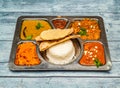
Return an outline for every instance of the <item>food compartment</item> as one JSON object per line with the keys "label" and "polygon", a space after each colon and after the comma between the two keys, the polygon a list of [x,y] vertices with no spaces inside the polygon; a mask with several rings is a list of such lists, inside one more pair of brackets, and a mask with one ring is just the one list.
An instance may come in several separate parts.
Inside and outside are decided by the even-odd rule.
{"label": "food compartment", "polygon": [[52,29],[52,27],[48,20],[46,19],[40,18],[42,19],[35,19],[30,18],[26,19],[23,19],[21,27],[20,38],[23,40],[34,40],[36,36],[38,36],[42,31]]}
{"label": "food compartment", "polygon": [[96,40],[100,39],[101,31],[100,26],[98,21],[100,21],[98,19],[94,18],[75,18],[77,19],[73,18],[75,19],[71,20],[71,22],[69,26],[69,28],[73,28],[74,30],[74,34],[78,34],[82,37],[79,37],[84,40]]}
{"label": "food compartment", "polygon": [[41,55],[45,61],[49,63],[55,65],[59,65],[57,66],[62,65],[64,65],[71,64],[71,67],[73,62],[74,63],[75,62],[76,64],[76,60],[77,60],[79,56],[80,58],[83,52],[83,50],[82,41],[78,38],[79,39],[74,39],[68,40],[59,44],[56,45],[43,52],[40,52]]}
{"label": "food compartment", "polygon": [[106,55],[104,46],[101,42],[97,41],[91,41],[93,42],[88,41],[90,42],[85,42],[83,46],[83,54],[79,61],[80,66],[81,65],[88,66],[98,66],[96,67],[102,66],[106,64]]}
{"label": "food compartment", "polygon": [[54,20],[53,18],[51,22],[54,28],[56,29],[60,28],[58,29],[62,29],[66,28],[66,26],[68,23],[68,19],[64,18],[54,18]]}
{"label": "food compartment", "polygon": [[34,42],[26,41],[22,42],[22,41],[18,43],[15,56],[14,60],[14,64],[17,66],[33,66],[38,65],[42,62],[41,61],[38,55],[37,48],[36,44]]}

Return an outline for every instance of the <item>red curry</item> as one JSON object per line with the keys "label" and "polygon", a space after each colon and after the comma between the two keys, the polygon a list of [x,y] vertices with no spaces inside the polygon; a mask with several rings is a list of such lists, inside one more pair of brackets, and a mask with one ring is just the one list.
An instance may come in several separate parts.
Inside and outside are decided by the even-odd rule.
{"label": "red curry", "polygon": [[55,28],[57,28],[64,29],[67,23],[67,21],[62,19],[57,19],[52,21]]}
{"label": "red curry", "polygon": [[105,63],[105,58],[104,49],[102,44],[97,42],[88,42],[90,43],[85,43],[84,46],[84,53],[82,57],[79,62],[81,65],[95,65],[95,61],[94,63],[95,59],[98,59],[103,66]]}

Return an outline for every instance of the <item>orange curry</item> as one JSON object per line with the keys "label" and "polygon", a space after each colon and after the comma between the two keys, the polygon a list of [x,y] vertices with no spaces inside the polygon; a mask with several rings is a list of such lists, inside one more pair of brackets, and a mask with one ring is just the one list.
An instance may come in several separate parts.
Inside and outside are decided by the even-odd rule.
{"label": "orange curry", "polygon": [[81,35],[81,39],[88,40],[96,40],[100,38],[100,33],[101,31],[98,24],[98,21],[93,19],[86,18],[81,20],[76,20],[71,24],[71,28],[75,29],[74,30],[75,35],[76,34],[80,34]]}
{"label": "orange curry", "polygon": [[81,65],[96,65],[95,61],[99,61],[100,64],[104,65],[106,61],[105,60],[104,48],[102,44],[98,42],[87,42],[89,43],[85,43],[84,46],[84,52],[82,57],[79,62]]}
{"label": "orange curry", "polygon": [[14,63],[19,66],[31,66],[40,64],[41,61],[40,60],[36,52],[36,48],[35,44],[34,44],[30,42],[26,42],[24,43],[23,43],[19,45],[18,46],[16,54],[15,62]]}

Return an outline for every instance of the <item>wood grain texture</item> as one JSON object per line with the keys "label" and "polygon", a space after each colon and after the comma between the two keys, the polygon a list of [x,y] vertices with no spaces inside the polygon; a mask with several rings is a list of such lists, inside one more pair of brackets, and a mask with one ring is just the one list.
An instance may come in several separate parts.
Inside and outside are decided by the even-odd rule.
{"label": "wood grain texture", "polygon": [[1,0],[0,3],[0,7],[1,11],[6,12],[12,12],[10,11],[19,12],[120,12],[120,8],[119,4],[120,4],[119,0],[99,0],[101,1],[95,0],[83,0],[85,1],[81,0],[68,0],[70,1],[66,0],[51,0],[53,1],[49,0],[22,0],[17,1],[15,0]]}
{"label": "wood grain texture", "polygon": [[[112,78],[110,81],[110,78],[80,78],[82,77],[74,78],[65,78],[58,77],[56,78],[1,78],[0,81],[0,88],[94,88],[92,87],[99,88],[119,88],[120,84],[120,79],[118,78]],[[6,84],[10,84],[11,85],[6,85]]]}
{"label": "wood grain texture", "polygon": [[[120,37],[120,0],[0,0],[0,88],[52,88],[81,88],[119,88],[120,86],[120,70],[119,72],[120,66]],[[17,18],[22,15],[41,16],[48,16],[46,15],[53,16],[59,15],[72,16],[100,16],[104,19],[105,29],[107,35],[108,43],[110,51],[111,59],[113,64],[112,68],[113,69],[108,72],[103,72],[75,71],[51,71],[31,72],[13,72],[9,70],[8,65],[9,58],[12,44],[12,42],[14,35],[15,27],[17,20]]]}

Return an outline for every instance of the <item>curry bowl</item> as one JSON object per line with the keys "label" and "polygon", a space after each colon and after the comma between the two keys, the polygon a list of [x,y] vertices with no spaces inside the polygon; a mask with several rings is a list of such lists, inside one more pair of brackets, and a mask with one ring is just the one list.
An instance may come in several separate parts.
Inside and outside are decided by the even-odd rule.
{"label": "curry bowl", "polygon": [[38,18],[40,19],[32,18],[27,19],[29,18],[24,18],[26,19],[22,19],[21,26],[19,27],[21,27],[20,31],[21,29],[20,34],[21,35],[19,35],[21,40],[34,40],[36,36],[38,36],[42,31],[52,29],[53,27],[49,21],[47,20],[49,19],[43,18]]}
{"label": "curry bowl", "polygon": [[101,65],[105,65],[106,63],[106,54],[105,49],[103,43],[102,43],[99,41],[86,41],[86,43],[85,41],[83,45],[84,51],[82,52],[84,52],[80,60],[79,61],[80,64],[86,66]]}
{"label": "curry bowl", "polygon": [[[100,22],[99,24],[100,21],[96,18],[75,18],[71,20],[70,21],[68,27],[68,28],[72,28],[75,29],[75,34],[77,32],[82,36],[80,38],[83,40],[97,40],[101,39],[101,33],[102,31],[100,27]],[[80,31],[80,32],[77,31],[81,30]]]}
{"label": "curry bowl", "polygon": [[50,21],[52,25],[55,29],[59,29],[57,28],[62,29],[68,28],[67,27],[67,26],[69,22],[70,21],[66,18],[54,18]]}

